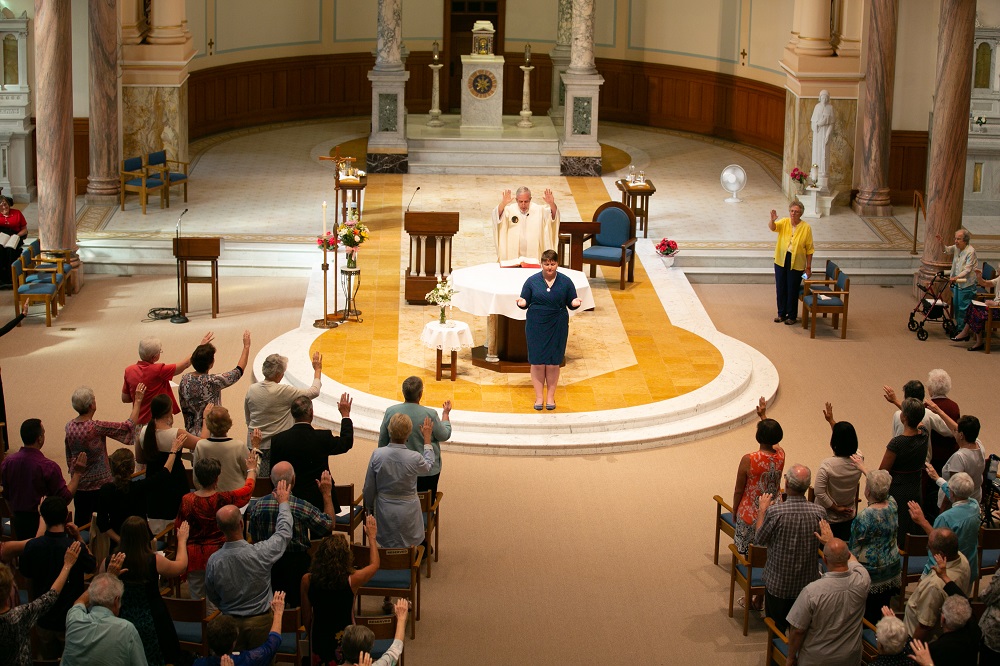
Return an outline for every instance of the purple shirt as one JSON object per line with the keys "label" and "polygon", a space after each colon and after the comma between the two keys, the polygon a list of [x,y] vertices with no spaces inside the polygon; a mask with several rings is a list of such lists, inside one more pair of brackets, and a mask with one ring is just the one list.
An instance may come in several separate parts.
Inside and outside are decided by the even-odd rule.
{"label": "purple shirt", "polygon": [[20,450],[4,459],[0,467],[0,475],[6,497],[13,511],[37,511],[42,497],[49,496],[61,496],[68,504],[72,499],[72,495],[66,485],[61,469],[58,464],[44,456],[40,449],[24,446]]}

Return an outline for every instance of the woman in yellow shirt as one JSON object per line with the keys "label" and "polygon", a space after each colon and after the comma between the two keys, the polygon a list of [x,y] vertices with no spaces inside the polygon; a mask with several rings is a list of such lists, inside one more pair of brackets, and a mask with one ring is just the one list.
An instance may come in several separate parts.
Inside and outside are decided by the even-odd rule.
{"label": "woman in yellow shirt", "polygon": [[796,198],[789,206],[789,217],[779,219],[775,210],[771,210],[769,226],[770,230],[778,234],[775,252],[774,264],[777,304],[777,314],[774,323],[784,322],[788,326],[796,323],[799,290],[803,274],[808,275],[812,273],[811,264],[814,250],[811,226],[800,220],[805,206]]}

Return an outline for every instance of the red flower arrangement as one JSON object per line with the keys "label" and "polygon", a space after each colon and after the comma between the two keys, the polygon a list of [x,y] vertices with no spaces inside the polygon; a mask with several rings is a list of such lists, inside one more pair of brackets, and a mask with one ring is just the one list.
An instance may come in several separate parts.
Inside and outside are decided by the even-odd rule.
{"label": "red flower arrangement", "polygon": [[802,184],[809,178],[809,174],[800,170],[797,166],[789,174],[791,179],[801,184]]}
{"label": "red flower arrangement", "polygon": [[341,242],[339,237],[332,232],[328,231],[323,235],[318,236],[316,240],[319,249],[334,250],[338,247]]}
{"label": "red flower arrangement", "polygon": [[665,238],[663,238],[655,247],[656,252],[662,256],[671,256],[677,253],[679,249],[678,245],[675,241]]}

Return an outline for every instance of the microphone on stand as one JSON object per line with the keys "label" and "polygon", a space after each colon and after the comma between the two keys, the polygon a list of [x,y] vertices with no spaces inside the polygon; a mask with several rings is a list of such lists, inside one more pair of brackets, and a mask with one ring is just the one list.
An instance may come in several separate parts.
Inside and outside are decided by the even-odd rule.
{"label": "microphone on stand", "polygon": [[415,198],[416,194],[421,188],[419,185],[415,190],[409,201],[407,206],[404,212],[408,212],[414,198]]}
{"label": "microphone on stand", "polygon": [[181,288],[180,259],[176,257],[177,252],[180,251],[180,246],[179,241],[181,237],[181,220],[189,209],[184,209],[179,216],[176,224],[175,231],[176,240],[175,243],[175,257],[177,260],[176,274],[177,286],[177,301],[176,314],[170,318],[171,323],[179,324],[184,323],[188,323],[189,319],[184,315],[181,309]]}

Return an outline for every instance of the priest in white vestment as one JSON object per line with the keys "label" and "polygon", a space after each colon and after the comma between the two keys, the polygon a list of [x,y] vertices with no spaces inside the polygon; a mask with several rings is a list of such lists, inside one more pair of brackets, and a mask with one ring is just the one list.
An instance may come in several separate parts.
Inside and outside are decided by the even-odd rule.
{"label": "priest in white vestment", "polygon": [[559,212],[550,189],[544,190],[543,199],[546,205],[541,205],[531,202],[531,192],[527,187],[521,187],[516,192],[516,200],[509,189],[503,192],[499,206],[491,212],[498,257],[499,262],[509,265],[517,265],[522,258],[528,260],[523,262],[538,265],[543,252],[550,249],[558,251],[559,223]]}

